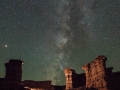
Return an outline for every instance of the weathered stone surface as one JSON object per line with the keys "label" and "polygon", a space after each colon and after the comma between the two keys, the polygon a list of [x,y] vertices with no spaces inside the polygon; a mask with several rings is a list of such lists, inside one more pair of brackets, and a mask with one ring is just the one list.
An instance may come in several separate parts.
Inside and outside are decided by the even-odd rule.
{"label": "weathered stone surface", "polygon": [[106,78],[107,77],[106,72],[106,68],[105,61],[108,59],[106,57],[101,55],[102,56],[98,56],[94,61],[83,66],[82,69],[85,70],[86,76],[86,88],[97,88],[95,89],[100,88],[106,88],[107,87],[107,83]]}
{"label": "weathered stone surface", "polygon": [[84,73],[82,74],[76,74],[76,73],[73,69],[67,68],[65,69],[64,70],[64,71],[66,79],[66,89],[70,89],[77,88],[83,86],[85,86],[85,74]]}
{"label": "weathered stone surface", "polygon": [[[85,83],[87,84],[80,84],[79,87],[75,87],[74,85],[75,81],[78,81],[77,83],[81,83],[81,82],[80,78],[79,81],[78,78],[82,76],[80,75],[79,77],[79,74],[76,74],[74,70],[68,68],[64,70],[66,78],[66,89],[71,90],[120,90],[120,72],[112,72],[113,67],[106,68],[105,61],[106,63],[107,58],[105,56],[101,55],[97,57],[93,62],[83,65],[82,69],[86,72],[85,73],[86,79],[85,77],[83,81],[87,82]],[[76,77],[77,77],[77,79],[73,78]]]}
{"label": "weathered stone surface", "polygon": [[72,89],[73,87],[72,76],[75,72],[75,71],[69,68],[65,68],[64,71],[66,79],[66,89]]}

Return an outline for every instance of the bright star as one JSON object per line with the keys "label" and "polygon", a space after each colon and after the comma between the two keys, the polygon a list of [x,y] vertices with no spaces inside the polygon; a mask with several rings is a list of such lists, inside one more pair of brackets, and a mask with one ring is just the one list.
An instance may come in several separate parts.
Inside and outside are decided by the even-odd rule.
{"label": "bright star", "polygon": [[9,45],[5,45],[6,49],[8,46]]}

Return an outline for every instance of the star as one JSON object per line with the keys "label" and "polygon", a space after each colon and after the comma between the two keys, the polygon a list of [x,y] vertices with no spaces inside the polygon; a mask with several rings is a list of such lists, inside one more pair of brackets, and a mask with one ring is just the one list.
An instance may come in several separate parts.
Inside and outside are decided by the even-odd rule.
{"label": "star", "polygon": [[120,64],[119,60],[120,58],[119,51],[120,53],[120,29],[119,31],[120,26],[119,21],[120,23],[120,17],[119,10],[120,4],[119,0],[114,0],[114,2],[111,0],[23,0],[23,2],[20,0],[1,0],[0,3],[0,47],[0,54],[1,58],[0,65],[0,77],[4,77],[5,73],[4,63],[11,58],[18,59],[22,60],[24,63],[22,69],[23,70],[22,75],[22,80],[36,80],[38,81],[51,80],[53,84],[60,85],[65,83],[65,77],[63,73],[64,68],[68,67],[74,69],[78,74],[85,72],[80,68],[85,64],[91,62],[96,56],[100,55],[104,55],[108,58],[107,62],[107,66],[114,67],[114,72],[120,70],[119,66]]}
{"label": "star", "polygon": [[3,46],[6,48],[9,46],[7,44]]}

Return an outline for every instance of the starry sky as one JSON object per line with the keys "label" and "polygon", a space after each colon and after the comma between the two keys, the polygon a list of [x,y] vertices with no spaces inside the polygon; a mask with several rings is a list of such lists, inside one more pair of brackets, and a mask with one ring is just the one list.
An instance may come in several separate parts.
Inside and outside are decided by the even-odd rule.
{"label": "starry sky", "polygon": [[113,71],[120,71],[120,13],[120,0],[0,0],[0,78],[3,78],[5,75],[5,68],[4,64],[10,60],[8,59],[21,59],[24,63],[22,67],[23,71],[22,80],[37,80],[35,81],[51,80],[54,85],[65,85],[65,78],[63,70],[67,67],[74,69],[78,73],[82,73],[84,72],[81,67],[85,64],[91,62],[99,55],[105,55],[108,59],[106,63],[107,67],[114,67]]}

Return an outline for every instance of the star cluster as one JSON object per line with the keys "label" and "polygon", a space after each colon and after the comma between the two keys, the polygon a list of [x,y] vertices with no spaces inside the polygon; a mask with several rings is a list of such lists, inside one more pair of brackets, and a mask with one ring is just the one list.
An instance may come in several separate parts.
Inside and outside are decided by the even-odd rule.
{"label": "star cluster", "polygon": [[85,72],[81,69],[82,65],[83,65],[92,61],[99,55],[104,55],[108,58],[107,63],[107,67],[112,66],[114,67],[114,71],[119,71],[120,69],[119,67],[120,63],[119,59],[120,59],[120,28],[120,1],[116,0],[112,1],[113,0],[1,0],[0,3],[0,59],[1,57],[0,64],[0,78],[5,77],[5,70],[4,63],[8,62],[8,60],[12,58],[15,59],[21,59],[24,63],[22,68],[23,70],[22,80],[34,80],[38,81],[47,80],[52,80],[53,84],[61,85],[65,84],[65,77],[63,72],[64,68],[68,67],[74,69],[77,73],[81,73]]}

